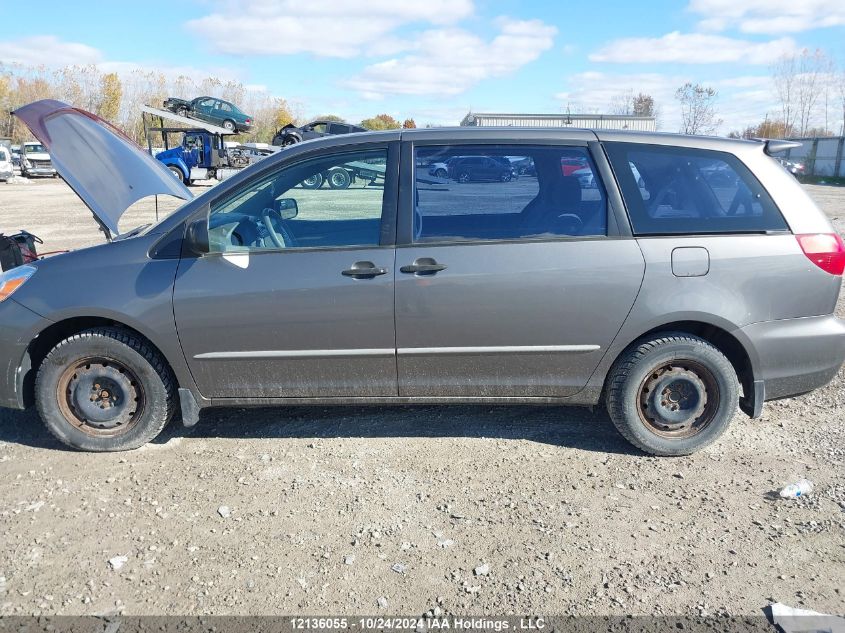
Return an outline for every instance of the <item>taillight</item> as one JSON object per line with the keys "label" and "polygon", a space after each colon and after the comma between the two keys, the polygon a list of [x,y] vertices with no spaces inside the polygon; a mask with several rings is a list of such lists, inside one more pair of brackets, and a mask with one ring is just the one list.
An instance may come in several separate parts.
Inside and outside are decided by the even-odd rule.
{"label": "taillight", "polygon": [[799,234],[795,236],[805,255],[821,269],[831,274],[841,276],[845,268],[845,243],[840,235],[832,233],[833,234]]}

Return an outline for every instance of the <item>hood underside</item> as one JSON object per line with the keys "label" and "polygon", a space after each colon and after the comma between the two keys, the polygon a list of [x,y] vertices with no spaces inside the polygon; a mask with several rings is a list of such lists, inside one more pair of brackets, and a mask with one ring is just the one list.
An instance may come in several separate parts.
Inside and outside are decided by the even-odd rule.
{"label": "hood underside", "polygon": [[48,149],[55,169],[91,210],[99,225],[109,238],[118,234],[118,222],[126,210],[137,201],[151,195],[166,194],[185,200],[191,199],[193,195],[162,163],[151,156],[119,130],[98,116],[56,100],[40,100],[19,108],[12,113],[23,121],[38,140]]}

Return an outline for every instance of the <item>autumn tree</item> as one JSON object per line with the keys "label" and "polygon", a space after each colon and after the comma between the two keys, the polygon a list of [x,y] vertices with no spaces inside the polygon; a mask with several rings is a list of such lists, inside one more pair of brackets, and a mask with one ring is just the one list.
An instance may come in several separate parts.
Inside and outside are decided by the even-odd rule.
{"label": "autumn tree", "polygon": [[374,117],[362,120],[360,124],[363,127],[369,130],[384,130],[397,129],[401,128],[401,124],[398,121],[388,114],[380,114]]}
{"label": "autumn tree", "polygon": [[334,122],[343,123],[347,123],[346,119],[340,116],[332,114],[325,114],[327,115],[322,115],[312,118],[315,120]]}
{"label": "autumn tree", "polygon": [[641,92],[632,98],[632,115],[640,117],[656,117],[656,111],[654,98],[650,95]]}
{"label": "autumn tree", "polygon": [[721,119],[717,118],[715,104],[718,94],[714,88],[688,82],[676,90],[675,97],[680,102],[682,119],[681,134],[713,134],[722,123]]}
{"label": "autumn tree", "polygon": [[407,129],[415,129],[417,126],[413,118],[406,118],[402,125],[402,128]]}
{"label": "autumn tree", "polygon": [[120,79],[116,72],[103,75],[100,81],[100,100],[97,107],[97,114],[104,119],[114,124],[117,120],[120,110],[122,95],[122,87]]}

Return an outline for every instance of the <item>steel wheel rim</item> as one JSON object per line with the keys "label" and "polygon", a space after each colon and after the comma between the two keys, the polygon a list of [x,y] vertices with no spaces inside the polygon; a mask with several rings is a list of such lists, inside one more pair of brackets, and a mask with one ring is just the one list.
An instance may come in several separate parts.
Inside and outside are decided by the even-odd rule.
{"label": "steel wheel rim", "polygon": [[699,434],[711,424],[715,418],[720,404],[720,394],[717,381],[713,373],[699,362],[679,359],[661,364],[646,375],[640,383],[637,393],[637,412],[645,427],[651,432],[660,437],[671,439],[685,439]]}
{"label": "steel wheel rim", "polygon": [[57,385],[57,400],[61,413],[75,428],[92,437],[113,437],[125,434],[135,427],[143,415],[146,403],[144,388],[135,373],[118,360],[102,357],[92,357],[76,360],[62,372]]}
{"label": "steel wheel rim", "polygon": [[340,187],[346,184],[348,176],[344,174],[337,172],[331,173],[330,182],[336,187]]}

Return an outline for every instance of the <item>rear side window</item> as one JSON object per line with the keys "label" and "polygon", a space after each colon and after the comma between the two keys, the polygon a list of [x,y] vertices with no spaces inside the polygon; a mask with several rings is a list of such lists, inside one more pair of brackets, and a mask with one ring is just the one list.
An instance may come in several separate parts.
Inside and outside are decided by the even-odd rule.
{"label": "rear side window", "polygon": [[603,236],[607,234],[607,209],[605,192],[587,148],[564,146],[487,145],[483,146],[424,146],[415,148],[415,166],[414,242],[457,242],[491,240],[549,239],[573,236]]}
{"label": "rear side window", "polygon": [[630,143],[606,143],[605,147],[620,184],[635,234],[699,234],[783,231],[789,228],[776,205],[747,167],[732,154],[716,151]]}

